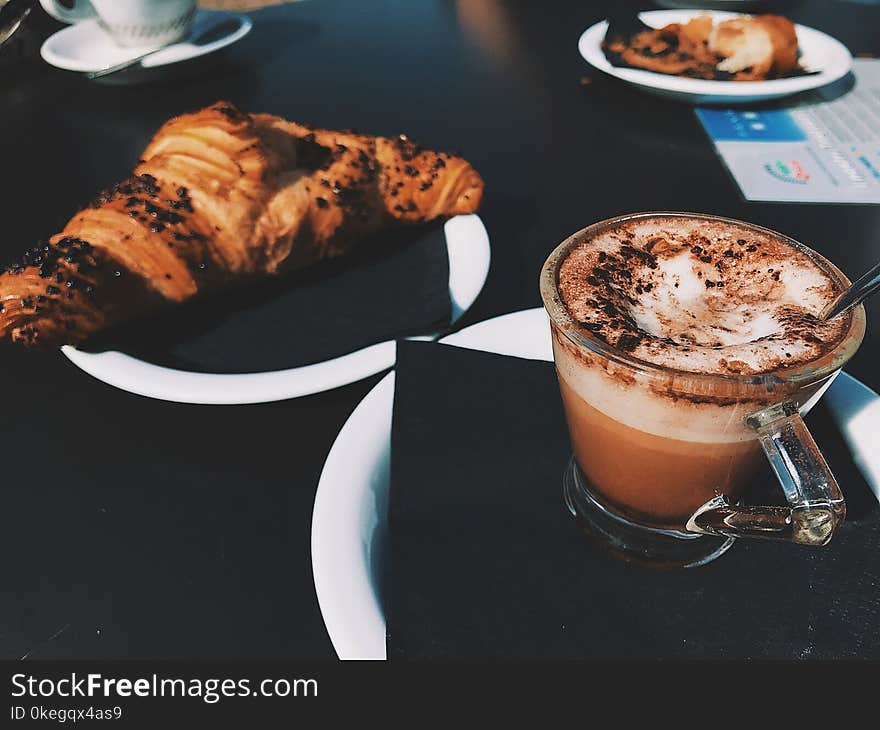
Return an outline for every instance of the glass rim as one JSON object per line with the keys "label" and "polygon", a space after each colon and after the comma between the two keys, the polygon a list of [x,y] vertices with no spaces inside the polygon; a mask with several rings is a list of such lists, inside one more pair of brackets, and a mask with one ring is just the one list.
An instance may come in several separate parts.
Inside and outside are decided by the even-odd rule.
{"label": "glass rim", "polygon": [[843,289],[852,283],[831,261],[807,246],[783,234],[756,224],[713,214],[675,211],[650,211],[619,215],[596,222],[571,234],[551,252],[542,267],[540,275],[540,291],[544,307],[552,323],[574,344],[621,365],[656,376],[681,376],[697,381],[708,381],[747,386],[777,382],[794,384],[817,381],[839,370],[855,353],[863,339],[866,321],[864,306],[860,304],[848,313],[849,326],[834,348],[817,359],[791,369],[781,368],[768,372],[743,375],[716,373],[704,373],[657,364],[634,356],[601,340],[579,324],[572,316],[562,301],[558,286],[559,269],[571,250],[586,238],[628,221],[652,218],[693,218],[731,224],[774,237],[806,255]]}

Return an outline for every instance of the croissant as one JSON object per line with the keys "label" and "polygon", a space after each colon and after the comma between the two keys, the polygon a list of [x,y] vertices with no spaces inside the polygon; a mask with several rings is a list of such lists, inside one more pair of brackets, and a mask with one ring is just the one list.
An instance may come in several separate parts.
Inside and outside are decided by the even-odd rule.
{"label": "croissant", "polygon": [[73,216],[62,232],[33,248],[0,275],[0,335],[27,344],[77,344],[104,328],[160,307],[183,302],[201,293],[300,268],[349,252],[366,235],[387,226],[410,224],[476,211],[484,188],[479,174],[461,157],[424,150],[404,136],[387,138],[313,128],[266,114],[246,114],[225,101],[207,108],[169,120],[149,143],[131,177],[100,194],[88,207]]}

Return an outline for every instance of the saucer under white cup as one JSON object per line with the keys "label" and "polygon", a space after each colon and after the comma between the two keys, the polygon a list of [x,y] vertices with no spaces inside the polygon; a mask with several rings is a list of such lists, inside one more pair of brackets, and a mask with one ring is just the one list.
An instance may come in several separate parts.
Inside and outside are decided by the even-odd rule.
{"label": "saucer under white cup", "polygon": [[[112,40],[109,35],[98,27],[97,20],[93,18],[67,27],[50,36],[43,44],[40,55],[46,62],[60,69],[78,72],[94,72],[122,63],[142,54],[140,49],[121,47]],[[247,15],[217,11],[199,9],[196,14],[189,35],[185,38],[155,51],[141,61],[139,68],[151,69],[192,59],[217,51],[236,42],[249,33],[253,25]],[[206,34],[213,38],[212,29],[218,28],[225,29],[228,23],[230,29],[221,36],[207,42],[203,41]],[[122,84],[127,77],[127,72],[112,75],[108,78]]]}
{"label": "saucer under white cup", "polygon": [[127,48],[145,49],[162,47],[180,40],[188,35],[196,12],[196,0],[67,0],[63,3],[59,0],[40,0],[42,6],[48,13],[62,22],[73,23],[96,20],[99,27],[112,38],[117,45]]}

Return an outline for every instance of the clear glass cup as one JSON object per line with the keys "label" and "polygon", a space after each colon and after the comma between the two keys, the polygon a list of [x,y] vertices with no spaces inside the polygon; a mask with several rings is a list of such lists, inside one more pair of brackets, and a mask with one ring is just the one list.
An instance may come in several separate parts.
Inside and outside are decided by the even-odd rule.
{"label": "clear glass cup", "polygon": [[[693,217],[745,227],[781,241],[809,257],[842,288],[850,282],[831,262],[802,244],[761,227],[716,216],[687,213],[637,213],[598,222],[569,237],[552,252],[541,271],[540,290],[550,321],[555,364],[574,454],[564,476],[564,496],[570,510],[590,534],[624,559],[671,567],[702,566],[728,549],[735,538],[768,538],[815,546],[827,544],[846,515],[843,493],[802,420],[860,345],[865,331],[865,308],[858,306],[848,316],[846,333],[832,350],[804,365],[757,375],[740,376],[696,373],[655,365],[609,345],[575,322],[563,303],[558,288],[559,268],[577,244],[624,222],[647,217]],[[738,503],[740,495],[760,465],[762,451],[779,480],[787,506],[749,506]]]}

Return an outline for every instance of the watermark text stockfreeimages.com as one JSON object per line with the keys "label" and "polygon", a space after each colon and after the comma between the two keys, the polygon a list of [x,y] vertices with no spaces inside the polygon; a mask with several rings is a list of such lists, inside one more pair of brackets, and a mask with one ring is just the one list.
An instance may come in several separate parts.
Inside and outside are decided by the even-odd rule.
{"label": "watermark text stockfreeimages.com", "polygon": [[174,697],[181,698],[198,698],[211,705],[225,698],[255,697],[259,698],[280,697],[318,697],[318,684],[315,678],[269,678],[254,680],[250,678],[197,678],[161,677],[156,674],[135,678],[106,676],[99,673],[80,674],[73,672],[60,678],[38,677],[24,673],[13,674],[11,678],[11,697],[36,699],[98,698],[110,701],[135,697],[148,698]]}

